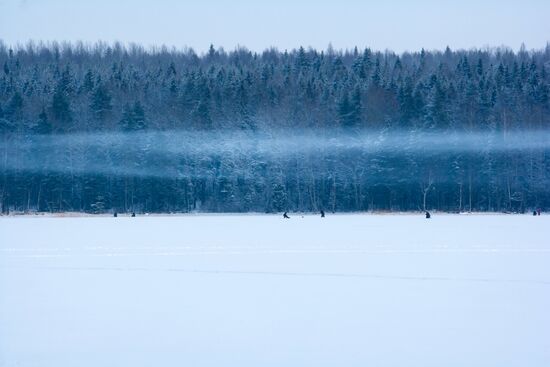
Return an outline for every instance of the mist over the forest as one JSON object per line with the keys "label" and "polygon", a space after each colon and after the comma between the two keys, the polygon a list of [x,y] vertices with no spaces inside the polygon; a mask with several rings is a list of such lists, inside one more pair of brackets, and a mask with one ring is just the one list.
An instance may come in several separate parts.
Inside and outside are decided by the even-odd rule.
{"label": "mist over the forest", "polygon": [[517,211],[550,206],[550,165],[548,160],[550,121],[550,49],[514,52],[506,49],[424,51],[399,54],[369,50],[323,51],[302,48],[282,52],[272,49],[257,54],[242,48],[229,52],[213,47],[203,56],[193,52],[162,49],[147,51],[138,45],[104,44],[32,44],[14,49],[0,42],[0,203],[2,211],[159,211],[314,211],[322,208],[335,211],[436,209],[450,211]]}
{"label": "mist over the forest", "polygon": [[[118,176],[133,176],[167,178],[182,177],[182,173],[178,171],[179,159],[239,159],[243,157],[253,157],[269,162],[306,157],[323,161],[330,157],[352,154],[374,157],[381,154],[394,157],[410,157],[425,158],[435,156],[459,156],[463,154],[496,154],[550,151],[550,131],[511,131],[505,136],[488,132],[464,133],[429,132],[365,131],[358,132],[338,131],[325,131],[323,136],[307,130],[288,132],[255,133],[238,131],[215,131],[204,132],[180,131],[149,131],[133,132],[15,136],[8,141],[0,142],[0,150],[11,157],[3,167],[9,171],[92,175],[107,174]],[[188,178],[204,177],[204,173],[186,173]],[[228,175],[233,175],[237,171],[244,172],[246,167],[235,168]]]}

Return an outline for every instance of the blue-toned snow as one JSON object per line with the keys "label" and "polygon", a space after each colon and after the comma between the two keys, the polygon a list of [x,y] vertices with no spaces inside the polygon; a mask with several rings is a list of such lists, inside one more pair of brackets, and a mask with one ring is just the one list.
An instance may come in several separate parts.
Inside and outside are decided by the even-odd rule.
{"label": "blue-toned snow", "polygon": [[0,367],[213,366],[257,367],[262,366],[363,366],[550,367],[550,216],[512,215],[435,215],[429,221],[420,215],[330,215],[326,217],[293,215],[289,221],[273,215],[209,215],[114,217],[0,217]]}

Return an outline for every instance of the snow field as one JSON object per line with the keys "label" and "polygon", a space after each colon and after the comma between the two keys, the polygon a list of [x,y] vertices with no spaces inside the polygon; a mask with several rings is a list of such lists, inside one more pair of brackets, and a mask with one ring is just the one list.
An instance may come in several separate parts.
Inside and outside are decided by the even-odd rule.
{"label": "snow field", "polygon": [[272,215],[203,215],[130,217],[0,217],[0,366],[285,366],[549,366],[550,358],[550,216],[508,215],[436,215],[428,221],[421,215],[329,215],[324,217],[292,215],[290,221]]}

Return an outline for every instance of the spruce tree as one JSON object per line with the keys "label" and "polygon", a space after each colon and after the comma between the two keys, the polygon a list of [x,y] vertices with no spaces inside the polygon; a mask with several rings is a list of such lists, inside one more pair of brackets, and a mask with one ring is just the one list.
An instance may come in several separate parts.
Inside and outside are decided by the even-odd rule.
{"label": "spruce tree", "polygon": [[104,120],[109,113],[112,109],[111,96],[107,87],[103,84],[99,84],[94,91],[91,98],[90,108],[94,116],[98,120]]}

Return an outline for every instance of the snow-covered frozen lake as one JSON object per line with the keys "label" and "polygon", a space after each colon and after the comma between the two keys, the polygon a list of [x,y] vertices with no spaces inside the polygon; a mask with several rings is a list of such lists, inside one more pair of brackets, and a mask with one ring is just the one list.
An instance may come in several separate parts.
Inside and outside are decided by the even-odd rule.
{"label": "snow-covered frozen lake", "polygon": [[375,215],[293,216],[289,221],[272,215],[221,215],[125,217],[0,217],[0,367],[131,366],[380,366],[484,366],[550,366],[550,216],[510,215],[436,215],[429,221],[421,215]]}

